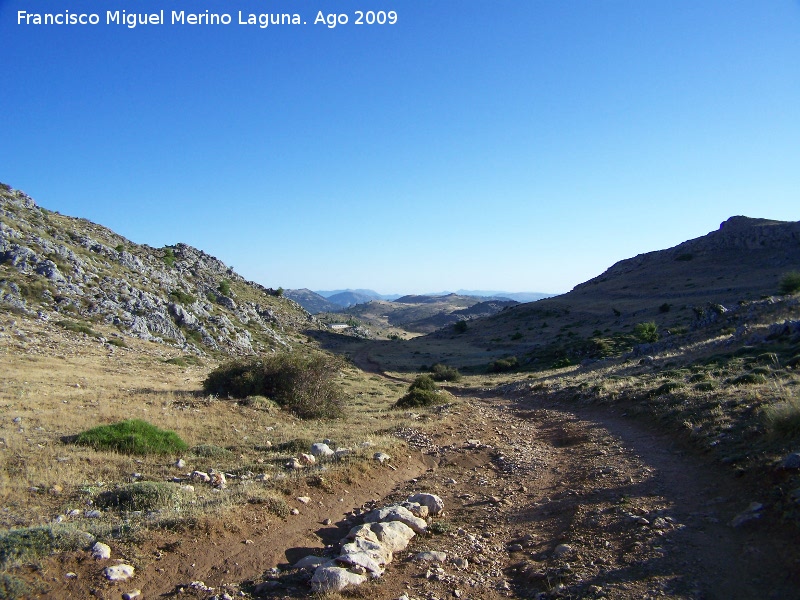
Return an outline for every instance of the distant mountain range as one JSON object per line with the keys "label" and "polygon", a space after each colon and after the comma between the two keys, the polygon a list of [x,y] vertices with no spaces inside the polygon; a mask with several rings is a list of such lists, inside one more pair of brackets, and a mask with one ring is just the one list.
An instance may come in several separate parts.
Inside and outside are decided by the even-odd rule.
{"label": "distant mountain range", "polygon": [[[422,295],[380,294],[374,290],[364,289],[319,290],[314,291],[305,289],[286,290],[285,295],[298,303],[314,315],[323,312],[337,312],[360,304],[364,304],[374,300],[397,301],[404,303],[416,303]],[[485,298],[489,300],[513,300],[519,302],[530,302],[553,296],[554,295],[536,292],[512,292],[477,290],[462,290],[455,292],[447,291],[425,294],[424,297],[443,297],[452,295]]]}

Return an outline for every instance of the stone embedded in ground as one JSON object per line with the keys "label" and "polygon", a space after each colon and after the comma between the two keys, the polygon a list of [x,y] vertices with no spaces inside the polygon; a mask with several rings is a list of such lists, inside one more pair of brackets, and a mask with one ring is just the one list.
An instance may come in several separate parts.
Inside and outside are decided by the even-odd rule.
{"label": "stone embedded in ground", "polygon": [[429,514],[429,510],[427,506],[416,502],[409,502],[407,501],[400,504],[404,507],[410,511],[416,516],[422,518],[426,518]]}
{"label": "stone embedded in ground", "polygon": [[124,581],[130,579],[134,574],[134,567],[126,564],[120,564],[118,565],[110,566],[104,569],[103,573],[106,578],[111,581]]}
{"label": "stone embedded in ground", "polygon": [[186,463],[184,459],[179,459],[175,464],[174,466],[178,468],[184,468],[186,465]]}
{"label": "stone embedded in ground", "polygon": [[316,592],[337,592],[342,590],[351,585],[355,586],[363,584],[366,580],[365,576],[353,573],[346,569],[340,567],[324,566],[316,569],[310,583],[312,588]]}
{"label": "stone embedded in ground", "polygon": [[301,559],[293,565],[293,568],[298,569],[304,569],[313,570],[321,566],[327,565],[330,566],[335,562],[327,558],[310,555]]}
{"label": "stone embedded in ground", "polygon": [[108,545],[101,542],[96,542],[92,548],[92,557],[97,560],[106,560],[110,558],[111,554],[111,549]]}
{"label": "stone embedded in ground", "polygon": [[408,509],[398,505],[394,505],[373,510],[364,517],[364,522],[367,523],[393,521],[399,521],[411,527],[417,533],[425,533],[427,528],[427,524],[425,520],[414,516]]}
{"label": "stone embedded in ground", "polygon": [[375,534],[381,543],[393,552],[398,552],[404,550],[407,546],[412,538],[416,535],[413,529],[401,521],[392,521],[383,523],[375,523],[371,525],[371,529]]}
{"label": "stone embedded in ground", "polygon": [[353,453],[352,449],[348,448],[337,448],[334,453],[335,457],[338,458],[342,458],[349,455]]}
{"label": "stone embedded in ground", "polygon": [[314,456],[310,454],[304,453],[302,453],[299,458],[300,462],[305,465],[312,465],[316,463],[316,460]]}
{"label": "stone embedded in ground", "polygon": [[304,504],[308,504],[311,500],[311,498],[307,496],[300,496],[302,497],[297,497],[297,500],[302,503]]}
{"label": "stone embedded in ground", "polygon": [[314,443],[311,447],[311,454],[315,456],[322,457],[326,457],[334,455],[334,451],[325,443]]}
{"label": "stone embedded in ground", "polygon": [[446,562],[447,558],[447,554],[445,552],[433,551],[425,551],[419,553],[414,556],[414,560],[422,562],[435,562],[442,563]]}
{"label": "stone embedded in ground", "polygon": [[289,469],[298,470],[303,468],[303,464],[296,458],[294,458],[285,464],[285,468]]}
{"label": "stone embedded in ground", "polygon": [[138,589],[136,589],[129,592],[122,594],[122,600],[133,600],[136,598],[140,597],[142,592]]}
{"label": "stone embedded in ground", "polygon": [[573,549],[570,545],[566,544],[560,544],[555,547],[553,552],[554,556],[558,557],[562,557],[567,555],[571,553]]}
{"label": "stone embedded in ground", "polygon": [[209,472],[210,482],[214,488],[223,489],[227,488],[227,483],[226,478],[224,473],[220,471],[216,471],[212,469]]}
{"label": "stone embedded in ground", "polygon": [[341,554],[365,553],[371,557],[375,562],[382,566],[391,562],[393,558],[393,552],[386,546],[377,541],[363,538],[356,538],[356,539],[341,546]]}
{"label": "stone embedded in ground", "polygon": [[[366,552],[361,551],[347,552],[343,550],[342,554],[334,559],[337,562],[351,566],[360,566],[367,570],[375,577],[380,577],[384,571],[375,559]],[[351,544],[347,544],[346,546],[351,546]]]}
{"label": "stone embedded in ground", "polygon": [[734,527],[738,527],[750,521],[758,519],[761,517],[764,506],[763,504],[756,502],[752,502],[748,507],[748,508],[737,515],[730,521],[730,526]]}
{"label": "stone embedded in ground", "polygon": [[196,470],[191,473],[190,478],[191,480],[196,481],[207,483],[211,481],[211,478],[208,473]]}
{"label": "stone embedded in ground", "polygon": [[373,455],[373,459],[381,464],[383,464],[387,462],[391,459],[390,455],[387,454],[382,452],[378,452]]}
{"label": "stone embedded in ground", "polygon": [[407,501],[427,506],[430,515],[438,515],[444,511],[444,501],[438,495],[427,493],[419,493],[409,497]]}

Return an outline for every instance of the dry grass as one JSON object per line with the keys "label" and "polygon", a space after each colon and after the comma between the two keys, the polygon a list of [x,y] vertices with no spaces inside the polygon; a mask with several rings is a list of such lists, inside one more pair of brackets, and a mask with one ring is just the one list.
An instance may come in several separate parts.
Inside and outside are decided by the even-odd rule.
{"label": "dry grass", "polygon": [[[214,365],[181,367],[164,361],[179,354],[174,349],[138,340],[125,340],[130,348],[110,347],[93,338],[11,315],[0,320],[0,369],[5,373],[0,383],[0,404],[4,417],[0,422],[0,496],[5,510],[0,513],[0,528],[31,527],[46,524],[73,509],[86,510],[86,502],[135,480],[161,482],[198,470],[216,469],[235,475],[224,494],[213,493],[209,485],[196,485],[194,502],[160,515],[159,520],[197,514],[220,514],[248,502],[263,502],[276,505],[275,512],[281,512],[273,489],[294,485],[309,473],[287,472],[282,465],[298,452],[279,450],[284,443],[300,439],[309,443],[330,438],[332,447],[351,447],[354,453],[340,461],[328,463],[327,480],[351,480],[370,468],[371,455],[378,450],[391,452],[403,442],[386,432],[412,423],[406,413],[390,409],[406,386],[347,367],[336,378],[347,400],[344,418],[331,421],[302,421],[264,401],[236,401],[204,397],[201,392],[203,379]],[[175,432],[193,448],[203,450],[166,456],[132,456],[70,444],[71,437],[94,426],[115,423],[133,417]],[[181,469],[174,465],[179,457],[187,463]],[[262,473],[269,476],[268,482],[256,480]],[[220,452],[206,451],[215,446]],[[145,518],[138,525],[149,525]]]}

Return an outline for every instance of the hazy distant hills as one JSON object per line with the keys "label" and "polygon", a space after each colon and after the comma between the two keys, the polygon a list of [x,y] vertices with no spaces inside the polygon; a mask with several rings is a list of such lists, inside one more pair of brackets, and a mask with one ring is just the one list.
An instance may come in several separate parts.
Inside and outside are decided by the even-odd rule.
{"label": "hazy distant hills", "polygon": [[518,302],[532,302],[553,295],[537,292],[514,292],[475,290],[459,290],[455,293],[447,291],[418,295],[383,294],[367,289],[319,290],[315,291],[305,289],[285,290],[285,295],[298,303],[314,315],[324,312],[335,312],[354,306],[376,300],[393,301],[404,303],[417,303],[422,302],[435,303],[439,302],[438,298],[450,296],[456,296],[478,298],[485,300],[514,300]]}

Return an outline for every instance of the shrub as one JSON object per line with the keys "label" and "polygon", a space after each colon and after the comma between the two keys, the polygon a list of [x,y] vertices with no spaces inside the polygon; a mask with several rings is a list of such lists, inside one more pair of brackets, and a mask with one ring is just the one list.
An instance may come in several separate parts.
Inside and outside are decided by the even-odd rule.
{"label": "shrub", "polygon": [[419,375],[409,387],[408,393],[399,399],[394,406],[397,408],[412,408],[429,406],[442,403],[444,399],[437,387],[432,377],[428,375]]}
{"label": "shrub", "polygon": [[514,341],[519,340],[523,338],[523,334],[521,332],[517,332],[510,336],[510,339]]}
{"label": "shrub", "polygon": [[784,275],[780,282],[779,289],[781,294],[786,295],[792,294],[800,292],[800,272],[796,271],[792,271]]}
{"label": "shrub", "polygon": [[277,297],[282,297],[284,293],[284,289],[282,287],[278,287],[275,291],[275,294],[273,294]]}
{"label": "shrub", "polygon": [[163,259],[165,264],[170,268],[174,266],[176,259],[173,249],[165,246],[164,250],[164,254]]}
{"label": "shrub", "polygon": [[182,489],[178,484],[166,482],[143,481],[130,484],[115,490],[103,492],[94,499],[94,504],[101,508],[112,508],[124,511],[132,511],[177,510],[190,501],[191,494]]}
{"label": "shrub", "polygon": [[176,302],[183,304],[190,305],[195,303],[196,298],[190,294],[183,291],[179,289],[174,289],[169,292],[169,297]]}
{"label": "shrub", "polygon": [[180,452],[187,449],[187,444],[173,431],[162,430],[155,426],[142,420],[132,419],[109,425],[99,426],[81,433],[75,438],[74,443],[89,446],[97,450],[110,450],[128,454],[167,454]]}
{"label": "shrub", "polygon": [[224,296],[230,296],[231,292],[230,283],[228,280],[222,280],[219,284],[217,290]]}
{"label": "shrub", "polygon": [[733,379],[731,383],[735,385],[747,385],[765,383],[767,382],[767,378],[761,373],[756,373],[750,372],[741,375]]}
{"label": "shrub", "polygon": [[463,320],[458,320],[453,326],[454,331],[459,334],[465,333],[468,329],[467,321]]}
{"label": "shrub", "polygon": [[72,526],[44,526],[7,530],[0,533],[0,567],[4,568],[10,563],[50,554],[56,551],[63,551],[84,549],[94,542],[93,536]]}
{"label": "shrub", "polygon": [[432,379],[436,381],[442,381],[457,382],[462,378],[457,368],[438,363],[430,369]]}
{"label": "shrub", "polygon": [[651,321],[652,322],[645,322],[639,323],[634,326],[634,336],[642,342],[649,343],[656,342],[659,338],[658,330],[656,323]]}
{"label": "shrub", "polygon": [[568,357],[564,357],[557,360],[553,363],[552,368],[559,369],[567,367],[572,366],[572,361]]}
{"label": "shrub", "polygon": [[342,415],[343,399],[334,382],[339,366],[333,359],[323,356],[306,357],[296,354],[277,354],[258,360],[239,360],[222,365],[210,373],[202,385],[206,393],[242,399],[252,396],[265,396],[302,418],[334,418]]}
{"label": "shrub", "polygon": [[694,387],[695,390],[703,392],[713,391],[716,387],[715,383],[711,381],[706,381],[704,382],[697,383]]}
{"label": "shrub", "polygon": [[494,373],[498,373],[507,371],[512,370],[518,367],[518,360],[516,356],[513,356],[505,358],[496,360],[489,363],[488,367],[488,371]]}
{"label": "shrub", "polygon": [[82,333],[94,337],[100,337],[100,334],[92,329],[86,324],[74,321],[61,320],[55,323],[65,329],[74,333]]}
{"label": "shrub", "polygon": [[7,573],[2,573],[0,576],[0,599],[5,600],[14,600],[26,597],[30,590],[25,582]]}
{"label": "shrub", "polygon": [[795,437],[800,436],[800,399],[791,397],[788,401],[775,404],[770,406],[765,409],[763,414],[767,427],[775,433],[788,437]]}
{"label": "shrub", "polygon": [[687,261],[691,261],[693,258],[693,254],[691,253],[683,253],[676,256],[675,260],[684,262]]}
{"label": "shrub", "polygon": [[115,245],[115,249],[118,253],[122,253],[124,250],[124,245],[120,243],[116,247]]}
{"label": "shrub", "polygon": [[647,397],[656,397],[665,394],[673,392],[683,387],[682,383],[675,381],[669,381],[664,383],[656,388],[648,392]]}
{"label": "shrub", "polygon": [[668,303],[663,303],[663,304],[659,306],[659,312],[662,313],[666,313],[670,311],[671,307],[672,306]]}
{"label": "shrub", "polygon": [[192,447],[190,450],[195,456],[205,458],[222,458],[233,457],[233,452],[224,448],[211,444],[202,444]]}

